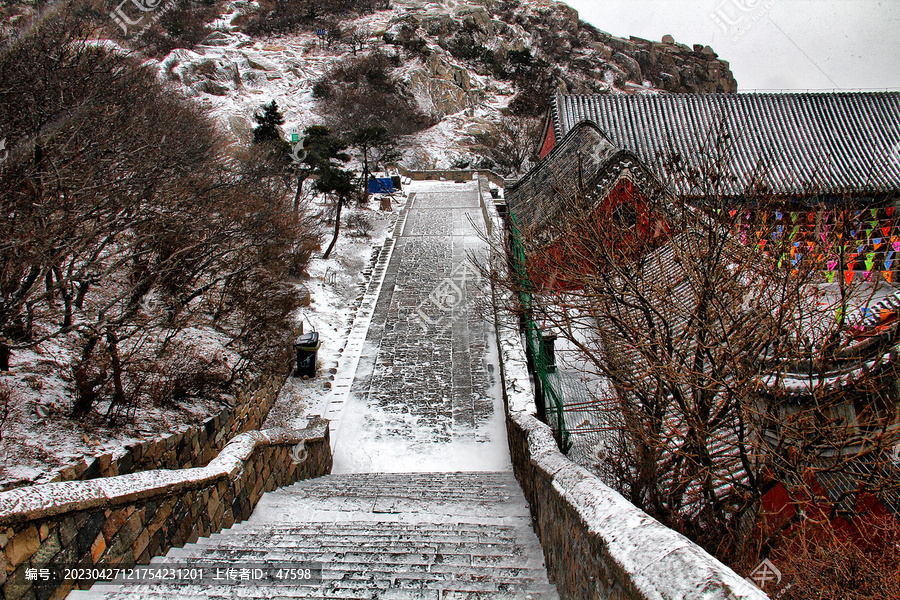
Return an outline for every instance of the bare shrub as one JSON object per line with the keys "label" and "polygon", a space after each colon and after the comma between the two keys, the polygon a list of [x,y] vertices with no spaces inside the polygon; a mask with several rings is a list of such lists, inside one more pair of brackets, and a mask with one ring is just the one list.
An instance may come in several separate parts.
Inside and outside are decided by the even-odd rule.
{"label": "bare shrub", "polygon": [[347,217],[347,226],[351,231],[351,235],[358,237],[368,237],[372,231],[373,225],[370,218],[365,215],[357,213],[353,213]]}
{"label": "bare shrub", "polygon": [[[770,554],[769,559],[781,573],[782,579],[776,590],[775,582],[767,583],[765,591],[781,600],[817,600],[823,598],[840,598],[844,600],[870,600],[886,598],[900,598],[900,571],[897,567],[900,562],[900,525],[892,514],[858,515],[852,520],[843,521],[843,527],[834,526],[828,515],[814,509],[786,532],[783,540]],[[747,573],[754,567],[747,564]]]}
{"label": "bare shrub", "polygon": [[525,172],[538,161],[538,146],[541,130],[541,121],[537,119],[505,117],[481,133],[474,135],[470,150],[480,157],[480,167],[497,170],[501,174],[507,176],[518,176]]}
{"label": "bare shrub", "polygon": [[310,30],[321,26],[322,20],[353,15],[363,15],[389,6],[389,0],[283,0],[276,2],[272,0],[263,0],[254,14],[244,28],[244,32],[253,36],[279,34],[300,30]]}
{"label": "bare shrub", "polygon": [[230,384],[231,374],[226,362],[219,356],[209,357],[195,345],[183,340],[168,343],[160,354],[151,359],[135,362],[129,372],[130,379],[135,382],[147,379],[147,394],[151,402],[157,406],[163,406],[178,402],[190,397],[200,397],[210,392],[217,395]]}
{"label": "bare shrub", "polygon": [[319,84],[327,82],[331,94],[320,99],[320,104],[328,116],[327,121],[332,128],[340,134],[362,129],[366,127],[381,126],[395,135],[411,134],[433,125],[434,120],[420,112],[414,101],[401,92],[401,88],[392,74],[393,66],[391,58],[379,51],[345,58],[332,68]]}

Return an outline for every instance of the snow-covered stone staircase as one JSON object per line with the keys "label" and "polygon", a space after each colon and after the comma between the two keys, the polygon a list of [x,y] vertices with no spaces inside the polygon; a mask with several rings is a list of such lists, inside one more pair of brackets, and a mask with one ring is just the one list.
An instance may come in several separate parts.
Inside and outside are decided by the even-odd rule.
{"label": "snow-covered stone staircase", "polygon": [[345,474],[304,481],[265,495],[248,521],[181,549],[172,549],[164,560],[184,565],[199,561],[238,568],[248,564],[271,563],[285,564],[321,563],[322,582],[306,586],[234,584],[226,585],[132,586],[116,590],[95,586],[91,592],[74,593],[70,598],[222,598],[245,597],[377,599],[557,599],[556,589],[548,580],[542,553],[523,494],[511,472],[473,472],[467,473]]}

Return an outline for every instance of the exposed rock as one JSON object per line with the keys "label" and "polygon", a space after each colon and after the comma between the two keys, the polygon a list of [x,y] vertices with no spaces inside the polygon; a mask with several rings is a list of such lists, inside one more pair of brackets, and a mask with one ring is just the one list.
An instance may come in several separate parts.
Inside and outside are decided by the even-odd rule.
{"label": "exposed rock", "polygon": [[409,81],[410,92],[414,95],[419,102],[421,108],[430,111],[433,116],[439,118],[459,112],[473,105],[480,97],[482,93],[473,89],[469,72],[465,69],[452,64],[445,58],[437,54],[433,54],[428,59],[424,68],[415,70],[410,74]]}
{"label": "exposed rock", "polygon": [[251,127],[249,121],[243,116],[236,114],[228,115],[228,123],[231,130],[238,139],[242,141],[249,141],[250,137]]}
{"label": "exposed rock", "polygon": [[227,96],[230,92],[230,88],[211,80],[202,80],[195,87],[198,91],[218,96]]}
{"label": "exposed rock", "polygon": [[202,45],[211,46],[229,46],[233,41],[231,37],[224,33],[219,31],[215,31],[205,38],[201,43]]}
{"label": "exposed rock", "polygon": [[267,71],[276,71],[280,68],[276,64],[264,58],[247,53],[246,58],[248,63],[251,68]]}
{"label": "exposed rock", "polygon": [[486,34],[492,34],[493,30],[492,19],[490,13],[482,7],[477,7],[461,5],[453,11],[457,18],[461,20],[463,27],[470,29],[474,28]]}
{"label": "exposed rock", "polygon": [[643,82],[643,75],[640,64],[632,57],[617,51],[612,58],[615,63],[622,67],[631,81],[638,82]]}

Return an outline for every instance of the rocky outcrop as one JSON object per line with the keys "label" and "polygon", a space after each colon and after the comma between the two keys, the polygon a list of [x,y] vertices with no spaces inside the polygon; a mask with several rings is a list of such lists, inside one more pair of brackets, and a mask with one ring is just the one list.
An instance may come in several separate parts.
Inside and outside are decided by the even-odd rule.
{"label": "rocky outcrop", "polygon": [[695,45],[691,48],[683,44],[676,43],[671,36],[664,36],[665,42],[655,42],[633,37],[626,41],[620,40],[620,53],[625,56],[633,57],[642,70],[642,74],[655,86],[669,92],[737,93],[737,83],[730,69],[729,63],[718,58],[717,54],[709,46]]}
{"label": "rocky outcrop", "polygon": [[461,111],[474,105],[484,97],[484,91],[474,86],[469,71],[453,64],[445,58],[437,54],[431,54],[423,68],[412,71],[409,76],[409,91],[416,99],[421,109],[438,119]]}
{"label": "rocky outcrop", "polygon": [[[544,1],[495,2],[491,0],[482,0],[448,6],[441,4],[414,5],[391,19],[386,32],[395,37],[416,38],[432,53],[461,60],[480,74],[491,77],[503,70],[504,59],[512,51],[527,51],[553,71],[561,84],[574,92],[627,91],[636,86],[674,92],[732,93],[737,91],[737,84],[726,61],[720,60],[711,47],[699,45],[691,47],[677,42],[668,35],[658,42],[633,37],[626,39],[609,35],[579,20],[577,11],[564,4]],[[441,71],[429,75],[438,80],[426,86],[421,79],[426,73],[417,70],[418,88],[429,88],[428,97],[435,97],[450,110],[462,106],[459,90],[449,84]],[[472,50],[462,56],[455,49],[463,38]],[[438,109],[437,114],[450,114]]]}

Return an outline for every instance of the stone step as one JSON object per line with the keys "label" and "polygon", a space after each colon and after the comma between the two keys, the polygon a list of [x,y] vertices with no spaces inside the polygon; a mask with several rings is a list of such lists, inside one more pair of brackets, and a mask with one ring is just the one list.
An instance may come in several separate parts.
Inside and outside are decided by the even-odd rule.
{"label": "stone step", "polygon": [[302,532],[272,535],[245,533],[201,539],[197,543],[198,547],[206,546],[229,547],[245,546],[252,542],[263,544],[268,548],[290,547],[295,548],[328,548],[338,552],[338,548],[397,547],[401,546],[412,549],[425,548],[433,548],[439,551],[454,549],[469,551],[488,551],[494,549],[511,549],[515,547],[515,538],[502,536],[453,536],[436,533],[432,535],[422,534],[414,536],[408,536],[392,534],[381,534],[361,531],[355,534],[342,533],[329,535]]}
{"label": "stone step", "polygon": [[271,493],[276,497],[284,495],[303,494],[309,496],[320,495],[329,497],[334,495],[349,496],[365,496],[392,495],[400,497],[423,498],[456,498],[488,501],[494,498],[508,498],[519,493],[518,484],[513,477],[493,478],[478,477],[480,478],[460,477],[451,479],[417,478],[406,481],[396,477],[385,478],[349,476],[336,475],[322,478],[314,483],[301,482]]}
{"label": "stone step", "polygon": [[[203,552],[194,552],[189,555],[173,555],[168,558],[184,564],[219,562],[233,564],[283,563],[287,564],[312,563],[321,563],[332,573],[346,573],[372,565],[384,564],[398,566],[402,565],[405,570],[411,572],[456,572],[459,566],[475,567],[480,575],[500,576],[504,574],[515,576],[525,571],[542,569],[542,561],[529,556],[523,551],[511,552],[507,555],[499,554],[475,554],[444,552],[421,552],[416,549],[382,549],[372,552],[341,550],[299,551],[295,552],[290,549],[280,549],[267,552],[232,548],[218,548]],[[386,572],[392,572],[397,569],[382,569]]]}
{"label": "stone step", "polygon": [[548,580],[542,551],[531,526],[531,518],[521,491],[511,473],[466,473],[344,474],[303,481],[263,496],[249,520],[183,548],[172,548],[164,559],[154,559],[153,564],[176,563],[238,569],[263,563],[273,565],[321,566],[322,580],[307,586],[265,585],[223,585],[214,581],[205,586],[134,585],[118,588],[96,586],[88,595],[72,595],[71,598],[246,598],[447,599],[488,600],[557,598],[555,587]]}
{"label": "stone step", "polygon": [[133,600],[137,598],[144,600],[170,599],[174,597],[180,600],[195,600],[243,598],[300,598],[310,600],[501,600],[543,600],[557,597],[556,586],[534,584],[525,589],[514,587],[507,589],[472,589],[468,586],[444,585],[432,588],[405,589],[378,587],[363,588],[295,587],[280,586],[276,589],[263,590],[251,587],[236,588],[232,587],[204,588],[184,586],[173,593],[171,588],[157,587],[125,592],[110,591],[103,594],[93,591],[78,591],[70,593],[70,600]]}
{"label": "stone step", "polygon": [[[362,529],[378,534],[411,535],[415,534],[430,535],[438,535],[442,533],[448,535],[456,534],[468,536],[504,534],[508,537],[515,535],[520,526],[504,525],[493,523],[466,522],[458,519],[453,523],[431,523],[427,522],[409,523],[402,523],[387,521],[355,521],[341,519],[341,531],[346,531],[350,534]],[[231,529],[212,536],[231,535],[238,533],[271,534],[287,534],[291,532],[297,532],[304,535],[311,534],[324,533],[320,525],[306,524],[261,524],[248,521],[236,525]],[[201,538],[201,542],[210,538]]]}
{"label": "stone step", "polygon": [[335,548],[386,547],[435,548],[439,551],[445,549],[456,549],[472,551],[477,549],[484,550],[495,548],[513,548],[517,544],[515,537],[501,535],[451,536],[436,532],[432,536],[425,533],[417,535],[403,535],[361,531],[354,533],[339,532],[334,534],[292,533],[269,535],[243,532],[228,536],[222,536],[198,540],[197,547],[211,546],[228,547],[245,546],[250,543],[265,544],[266,548],[288,547],[299,548],[307,547],[312,548],[322,547]]}
{"label": "stone step", "polygon": [[494,489],[478,488],[463,491],[449,487],[432,488],[423,490],[407,489],[391,486],[385,486],[366,488],[359,486],[353,486],[341,492],[340,485],[316,488],[291,488],[270,493],[272,498],[280,498],[284,497],[292,499],[297,496],[308,498],[331,498],[338,496],[345,498],[364,498],[387,497],[404,498],[420,500],[457,500],[467,502],[477,502],[484,503],[510,500],[512,492],[503,488]]}
{"label": "stone step", "polygon": [[[420,503],[414,500],[405,499],[380,498],[376,501],[357,500],[349,498],[331,501],[326,500],[291,503],[274,501],[260,502],[260,509],[265,511],[273,521],[294,522],[309,521],[307,522],[333,521],[333,512],[344,512],[348,518],[362,518],[369,515],[372,521],[393,516],[398,519],[404,517],[410,519],[414,516],[420,520],[430,517],[434,518],[464,514],[468,520],[480,517],[486,520],[496,517],[498,511],[489,503],[475,503],[449,502],[422,509]],[[504,510],[502,516],[509,518],[529,516],[526,508],[501,506]]]}

